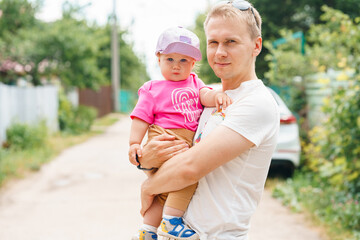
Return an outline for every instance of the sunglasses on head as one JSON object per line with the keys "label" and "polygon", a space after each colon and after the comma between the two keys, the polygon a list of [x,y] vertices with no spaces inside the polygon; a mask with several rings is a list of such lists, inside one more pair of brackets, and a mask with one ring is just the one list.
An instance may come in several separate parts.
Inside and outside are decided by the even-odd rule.
{"label": "sunglasses on head", "polygon": [[255,21],[256,24],[259,29],[259,26],[253,10],[253,8],[249,2],[244,0],[236,0],[234,1],[228,1],[227,4],[231,3],[233,7],[234,7],[242,11],[248,11],[246,10],[250,9],[254,17]]}

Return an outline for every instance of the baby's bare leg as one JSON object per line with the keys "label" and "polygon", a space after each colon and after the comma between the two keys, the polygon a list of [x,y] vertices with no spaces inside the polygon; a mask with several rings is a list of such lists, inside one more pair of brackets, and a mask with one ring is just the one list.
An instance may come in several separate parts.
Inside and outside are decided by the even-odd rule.
{"label": "baby's bare leg", "polygon": [[184,211],[171,207],[167,206],[164,206],[164,215],[168,215],[178,217],[183,217],[184,213]]}
{"label": "baby's bare leg", "polygon": [[146,212],[143,219],[143,223],[149,225],[153,226],[157,228],[159,226],[162,219],[163,206],[159,203],[157,199],[155,198],[152,204],[148,210]]}

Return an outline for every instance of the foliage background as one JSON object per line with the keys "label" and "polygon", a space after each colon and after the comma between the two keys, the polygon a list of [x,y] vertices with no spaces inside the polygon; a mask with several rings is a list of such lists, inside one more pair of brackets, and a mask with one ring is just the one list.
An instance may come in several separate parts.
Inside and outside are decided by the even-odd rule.
{"label": "foliage background", "polygon": [[[34,17],[41,5],[41,1],[15,0],[0,0],[0,81],[7,84],[16,84],[17,80],[20,78],[33,85],[42,85],[54,79],[60,80],[62,85],[66,88],[76,87],[97,89],[102,85],[109,85],[111,81],[111,73],[110,69],[111,61],[110,37],[111,33],[111,17],[105,26],[99,26],[93,23],[91,24],[87,22],[81,12],[80,6],[66,2],[63,6],[63,17],[59,20],[52,22],[42,22]],[[124,40],[127,33],[127,29],[119,29],[118,34],[120,52],[121,84],[122,88],[135,91],[143,83],[149,79],[142,56],[136,55],[133,50],[133,43]]]}
{"label": "foliage background", "polygon": [[[270,42],[266,42],[270,53],[264,57],[270,61],[269,70],[265,75],[269,80],[270,84],[289,89],[290,95],[290,107],[299,115],[302,126],[302,166],[296,174],[293,180],[289,180],[275,189],[274,195],[297,209],[303,206],[332,228],[333,239],[359,239],[360,233],[359,215],[360,187],[360,116],[360,79],[359,56],[360,46],[357,42],[360,38],[360,17],[351,17],[339,10],[324,6],[322,6],[323,13],[318,24],[312,25],[306,33],[307,42],[305,55],[300,54],[298,45],[291,37],[293,31],[281,31],[282,37],[288,39],[287,43],[275,49]],[[303,100],[307,98],[306,89],[310,86],[317,86],[321,89],[330,89],[332,93],[323,99],[321,111],[323,116],[313,128],[306,124],[308,103]],[[337,73],[335,78],[326,77],[331,72]],[[294,77],[300,77],[301,82],[294,82]],[[344,235],[338,235],[345,231]]]}

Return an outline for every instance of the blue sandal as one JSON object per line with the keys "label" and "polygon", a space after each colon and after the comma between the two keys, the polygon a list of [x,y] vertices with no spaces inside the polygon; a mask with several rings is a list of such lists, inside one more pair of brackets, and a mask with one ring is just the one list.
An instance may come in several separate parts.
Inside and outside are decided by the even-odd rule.
{"label": "blue sandal", "polygon": [[183,240],[199,240],[199,237],[197,233],[186,225],[181,217],[175,217],[170,219],[164,218],[163,219],[157,232],[159,236],[162,236],[170,239]]}

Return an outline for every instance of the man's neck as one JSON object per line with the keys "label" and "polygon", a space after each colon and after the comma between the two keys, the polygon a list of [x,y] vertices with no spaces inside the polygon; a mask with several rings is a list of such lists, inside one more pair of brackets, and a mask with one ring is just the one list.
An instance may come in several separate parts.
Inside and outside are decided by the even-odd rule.
{"label": "man's neck", "polygon": [[237,88],[244,82],[252,80],[254,80],[258,79],[255,73],[235,79],[221,79],[223,90],[223,91],[236,89]]}

